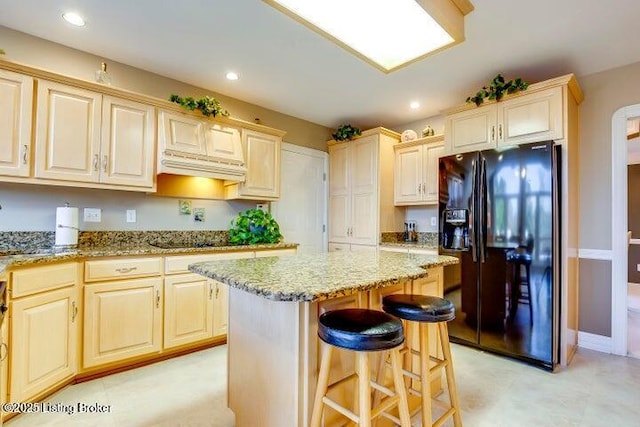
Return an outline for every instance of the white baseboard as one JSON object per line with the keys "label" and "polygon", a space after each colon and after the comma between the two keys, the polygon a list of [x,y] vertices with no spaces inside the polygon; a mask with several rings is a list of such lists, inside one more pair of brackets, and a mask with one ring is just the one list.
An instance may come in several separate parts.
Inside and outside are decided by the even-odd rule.
{"label": "white baseboard", "polygon": [[612,338],[594,334],[578,331],[578,345],[579,347],[592,350],[611,354],[613,351]]}
{"label": "white baseboard", "polygon": [[594,259],[599,260],[612,260],[612,250],[587,249],[581,248],[578,252],[579,258]]}

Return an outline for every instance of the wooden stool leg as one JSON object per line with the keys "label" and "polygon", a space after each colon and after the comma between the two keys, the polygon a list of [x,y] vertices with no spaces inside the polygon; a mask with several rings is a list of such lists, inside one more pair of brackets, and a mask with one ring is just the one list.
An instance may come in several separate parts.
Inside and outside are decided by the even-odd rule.
{"label": "wooden stool leg", "polygon": [[359,427],[371,427],[371,399],[370,374],[368,354],[365,352],[360,351],[356,353],[356,370],[358,378],[359,408]]}
{"label": "wooden stool leg", "polygon": [[419,322],[419,329],[420,375],[422,398],[421,397],[422,417],[422,427],[432,427],[431,393],[431,383],[430,368],[429,364],[430,360],[429,353],[429,325],[424,322]]}
{"label": "wooden stool leg", "polygon": [[447,362],[445,368],[451,406],[454,408],[453,417],[455,427],[462,427],[462,423],[457,388],[455,381],[450,346],[448,335],[448,328],[446,322],[440,322],[438,325],[441,344],[444,358]]}
{"label": "wooden stool leg", "polygon": [[411,422],[408,407],[408,403],[407,392],[405,386],[401,360],[399,349],[396,348],[391,351],[391,358],[394,381],[395,392],[397,393],[400,399],[398,405],[399,405],[398,409],[401,423],[401,427],[411,427]]}
{"label": "wooden stool leg", "polygon": [[322,348],[323,346],[321,361],[313,407],[311,420],[310,423],[310,427],[320,427],[320,425],[323,409],[323,398],[327,391],[331,361],[331,358],[333,347],[330,345],[322,343]]}

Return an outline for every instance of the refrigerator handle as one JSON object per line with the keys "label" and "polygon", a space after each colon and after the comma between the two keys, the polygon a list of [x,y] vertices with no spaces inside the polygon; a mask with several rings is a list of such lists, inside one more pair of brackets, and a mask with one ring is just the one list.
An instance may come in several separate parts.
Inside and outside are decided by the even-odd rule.
{"label": "refrigerator handle", "polygon": [[479,199],[479,209],[477,226],[478,228],[478,243],[477,241],[480,262],[484,263],[486,260],[486,239],[487,217],[487,194],[486,171],[486,159],[481,156],[480,158],[480,162]]}
{"label": "refrigerator handle", "polygon": [[469,202],[470,204],[469,209],[470,213],[469,218],[469,232],[470,246],[472,257],[473,263],[478,261],[476,240],[475,219],[476,215],[475,208],[476,204],[475,200],[475,196],[477,188],[477,170],[478,156],[476,159],[473,163],[472,174],[472,185],[471,192],[472,196]]}

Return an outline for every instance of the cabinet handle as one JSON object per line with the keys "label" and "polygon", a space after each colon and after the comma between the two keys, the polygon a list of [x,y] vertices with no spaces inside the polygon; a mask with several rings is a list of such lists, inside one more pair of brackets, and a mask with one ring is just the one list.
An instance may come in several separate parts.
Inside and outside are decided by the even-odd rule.
{"label": "cabinet handle", "polygon": [[3,341],[0,345],[0,362],[6,360],[6,359],[8,355],[8,345],[4,342]]}
{"label": "cabinet handle", "polygon": [[156,308],[159,308],[160,304],[160,291],[158,290],[156,290]]}
{"label": "cabinet handle", "polygon": [[215,298],[218,299],[219,295],[219,286],[220,285],[216,284],[216,289]]}
{"label": "cabinet handle", "polygon": [[99,157],[99,155],[97,154],[95,155],[94,156],[93,163],[93,167],[94,171],[98,171]]}
{"label": "cabinet handle", "polygon": [[209,284],[209,300],[212,300],[213,296],[213,286],[210,282]]}
{"label": "cabinet handle", "polygon": [[25,164],[26,166],[28,159],[27,155],[28,151],[28,146],[25,144],[23,147],[23,152],[22,156],[23,164]]}
{"label": "cabinet handle", "polygon": [[417,190],[420,195],[421,192],[421,188],[422,184],[420,184],[419,183],[418,188]]}
{"label": "cabinet handle", "polygon": [[72,304],[72,323],[74,323],[78,313],[78,308],[75,301],[73,301]]}
{"label": "cabinet handle", "polygon": [[496,125],[492,126],[491,131],[491,141],[494,141],[495,139],[495,126]]}
{"label": "cabinet handle", "polygon": [[499,124],[499,128],[498,126],[499,132],[498,130],[499,139],[501,140],[503,139],[502,124]]}
{"label": "cabinet handle", "polygon": [[103,172],[107,172],[108,158],[108,156],[104,154],[102,164]]}
{"label": "cabinet handle", "polygon": [[116,271],[123,274],[132,272],[133,271],[137,269],[137,267],[133,266],[135,267],[121,268],[117,268]]}

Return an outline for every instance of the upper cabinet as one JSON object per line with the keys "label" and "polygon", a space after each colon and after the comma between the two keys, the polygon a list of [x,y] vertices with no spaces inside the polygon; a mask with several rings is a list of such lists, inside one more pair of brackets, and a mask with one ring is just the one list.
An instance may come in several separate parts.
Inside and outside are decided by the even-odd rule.
{"label": "upper cabinet", "polygon": [[158,173],[166,173],[209,178],[226,179],[237,181],[244,179],[246,171],[245,162],[243,154],[239,128],[205,119],[200,119],[188,114],[160,110],[158,118],[160,128],[158,142]]}
{"label": "upper cabinet", "polygon": [[277,200],[280,196],[280,167],[282,135],[270,134],[248,129],[242,129],[242,146],[246,162],[246,177],[244,182],[236,183],[225,183],[225,199]]}
{"label": "upper cabinet", "polygon": [[33,89],[33,78],[25,75],[3,70],[0,70],[0,175],[17,176],[22,177],[29,176],[30,170],[31,124]]}
{"label": "upper cabinet", "polygon": [[438,200],[438,159],[444,152],[443,135],[438,135],[400,144],[394,146],[395,159],[394,174],[394,202],[395,206],[404,205],[414,205],[437,204]]}
{"label": "upper cabinet", "polygon": [[154,107],[105,95],[88,90],[40,79],[38,83],[38,100],[36,112],[36,136],[35,141],[36,161],[35,174],[37,178],[88,183],[112,184],[139,188],[144,191],[152,189],[154,182],[153,156],[155,133]]}
{"label": "upper cabinet", "polygon": [[468,152],[525,143],[548,140],[557,140],[563,138],[563,93],[561,87],[554,87],[543,90],[536,90],[536,85],[531,85],[529,89],[505,100],[475,107],[465,108],[460,111],[448,114],[445,121],[445,152],[449,154]]}

